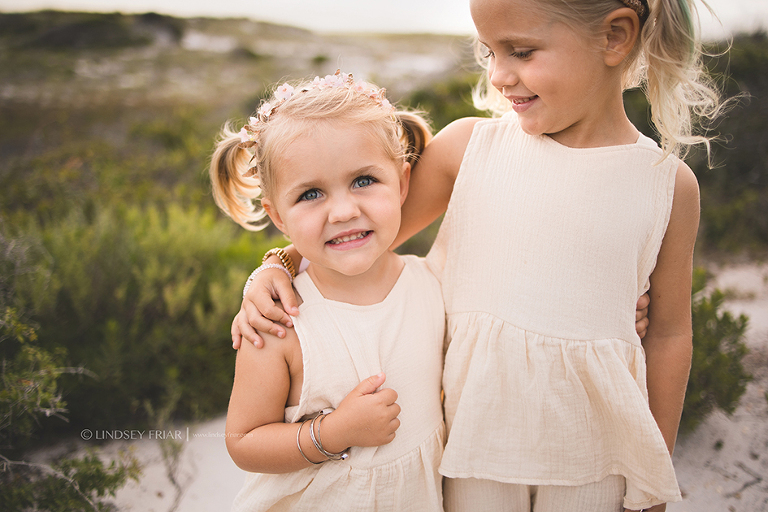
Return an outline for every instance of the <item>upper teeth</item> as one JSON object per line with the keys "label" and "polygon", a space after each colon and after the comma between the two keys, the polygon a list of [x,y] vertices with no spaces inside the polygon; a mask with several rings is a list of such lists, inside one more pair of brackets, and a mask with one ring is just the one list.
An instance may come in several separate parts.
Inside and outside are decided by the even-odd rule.
{"label": "upper teeth", "polygon": [[369,232],[361,232],[357,234],[349,235],[337,238],[330,241],[331,244],[337,244],[362,238]]}
{"label": "upper teeth", "polygon": [[515,99],[514,98],[513,103],[517,104],[521,104],[529,101],[534,97],[529,97],[527,98],[519,99]]}

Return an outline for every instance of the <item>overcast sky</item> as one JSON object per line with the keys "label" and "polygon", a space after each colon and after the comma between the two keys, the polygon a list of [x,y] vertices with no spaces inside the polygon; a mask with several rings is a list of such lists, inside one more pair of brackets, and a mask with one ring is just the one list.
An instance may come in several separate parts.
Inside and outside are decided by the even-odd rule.
{"label": "overcast sky", "polygon": [[[318,31],[337,32],[375,31],[380,32],[422,32],[470,34],[474,31],[468,7],[469,0],[380,0],[376,2],[361,0],[228,0],[221,1],[203,0],[0,0],[0,11],[8,12],[47,9],[135,13],[152,11],[176,16],[243,17],[298,26]],[[709,0],[727,33],[768,29],[768,0]],[[725,33],[701,7],[703,30],[706,38],[719,38]]]}

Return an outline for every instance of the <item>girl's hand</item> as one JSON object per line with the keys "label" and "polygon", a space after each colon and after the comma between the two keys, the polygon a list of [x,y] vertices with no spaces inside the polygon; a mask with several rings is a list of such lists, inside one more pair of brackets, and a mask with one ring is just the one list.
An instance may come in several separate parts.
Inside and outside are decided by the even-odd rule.
{"label": "girl's hand", "polygon": [[650,298],[648,293],[645,293],[638,299],[636,309],[636,330],[640,339],[644,338],[648,328],[649,323],[648,316],[648,309],[650,302]]}
{"label": "girl's hand", "polygon": [[396,404],[397,394],[393,389],[383,389],[376,391],[384,382],[387,377],[381,372],[364,380],[344,398],[339,407],[325,418],[322,424],[322,441],[327,450],[335,453],[340,452],[351,446],[378,446],[390,443],[395,437],[395,433],[401,424],[397,417],[402,409]]}
{"label": "girl's hand", "polygon": [[[231,331],[232,340],[234,349],[239,349],[243,337],[258,348],[263,347],[263,339],[257,334],[256,330],[270,333],[282,339],[285,335],[285,327],[292,327],[292,322],[289,314],[298,315],[297,299],[290,280],[284,271],[277,269],[265,269],[255,276],[242,302],[240,310],[233,320]],[[272,256],[266,262],[280,264],[279,258]]]}

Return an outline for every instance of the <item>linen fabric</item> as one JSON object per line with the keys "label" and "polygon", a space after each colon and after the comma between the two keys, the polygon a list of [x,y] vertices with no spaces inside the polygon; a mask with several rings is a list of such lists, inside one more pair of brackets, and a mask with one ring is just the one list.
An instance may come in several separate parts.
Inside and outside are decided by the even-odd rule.
{"label": "linen fabric", "polygon": [[481,511],[529,512],[623,512],[622,502],[625,491],[625,479],[619,475],[610,475],[600,481],[579,486],[532,486],[499,482],[492,480],[480,480],[472,478],[444,479],[444,512]]}
{"label": "linen fabric", "polygon": [[470,139],[439,234],[427,260],[442,284],[448,322],[448,344],[444,374],[445,408],[448,439],[440,472],[447,477],[484,479],[530,485],[581,485],[602,480],[609,475],[623,475],[627,482],[624,506],[634,510],[681,499],[668,449],[648,406],[645,357],[635,326],[635,302],[649,287],[649,280],[669,220],[678,160],[672,156],[662,159],[661,149],[642,134],[636,143],[612,147],[576,149],[563,146],[546,136],[529,136],[520,128],[515,112],[499,118],[478,122]]}
{"label": "linen fabric", "polygon": [[286,408],[285,422],[298,423],[324,409],[335,408],[364,379],[383,371],[387,375],[384,387],[397,391],[401,424],[392,443],[377,447],[351,447],[347,461],[330,461],[292,473],[278,475],[249,473],[243,488],[235,499],[232,511],[405,511],[442,511],[442,478],[438,472],[445,434],[441,401],[441,383],[445,318],[439,283],[422,258],[403,256],[405,266],[395,285],[383,301],[375,305],[360,306],[325,299],[305,272],[296,277],[293,285],[303,300],[299,316],[292,318],[302,349],[304,378],[299,405]]}

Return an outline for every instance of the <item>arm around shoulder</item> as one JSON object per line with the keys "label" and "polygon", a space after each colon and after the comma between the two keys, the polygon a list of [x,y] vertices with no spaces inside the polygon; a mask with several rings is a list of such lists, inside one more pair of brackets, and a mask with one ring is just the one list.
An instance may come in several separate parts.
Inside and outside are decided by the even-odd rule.
{"label": "arm around shoulder", "polygon": [[409,238],[423,229],[445,212],[468,144],[475,126],[483,118],[469,117],[454,121],[441,130],[425,148],[411,174],[408,196],[403,206],[401,229],[392,247],[397,247]]}

